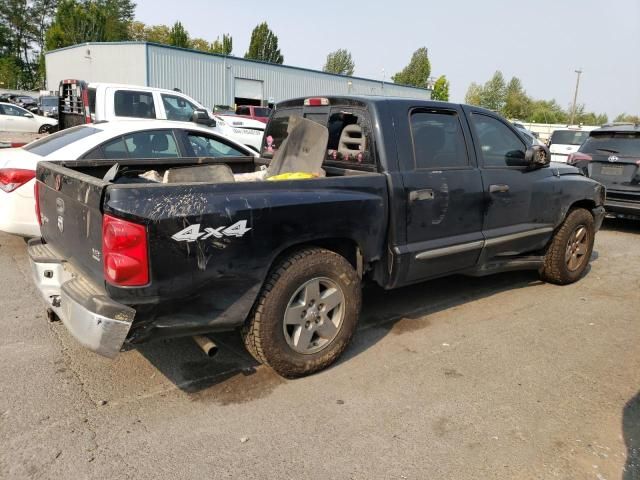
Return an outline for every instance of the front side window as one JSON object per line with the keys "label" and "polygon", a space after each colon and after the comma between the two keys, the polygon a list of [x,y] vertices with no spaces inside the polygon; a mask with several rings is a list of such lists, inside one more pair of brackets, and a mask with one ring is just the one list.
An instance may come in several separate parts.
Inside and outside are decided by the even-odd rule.
{"label": "front side window", "polygon": [[220,139],[217,139],[216,137],[194,132],[189,132],[188,135],[189,142],[196,157],[213,157],[236,156],[247,156],[248,152],[241,151],[234,147],[229,145]]}
{"label": "front side window", "polygon": [[155,119],[156,115],[152,93],[148,92],[139,91],[117,90],[114,95],[115,111],[115,116],[141,118]]}
{"label": "front side window", "polygon": [[419,169],[434,169],[466,167],[469,163],[464,139],[457,113],[448,111],[416,111],[411,116],[411,127],[413,140],[415,165]]}
{"label": "front side window", "polygon": [[522,161],[525,156],[526,147],[522,140],[509,128],[502,122],[490,116],[481,114],[474,113],[471,118],[480,145],[481,155],[485,167],[501,167],[510,166],[511,161]]}
{"label": "front side window", "polygon": [[185,121],[191,121],[193,111],[199,108],[192,103],[179,96],[163,94],[161,94],[162,99],[166,114],[168,120]]}

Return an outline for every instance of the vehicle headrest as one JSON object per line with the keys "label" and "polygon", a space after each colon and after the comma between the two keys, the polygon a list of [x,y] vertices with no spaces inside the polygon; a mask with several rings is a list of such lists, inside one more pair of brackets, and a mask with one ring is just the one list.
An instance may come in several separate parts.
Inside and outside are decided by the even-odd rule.
{"label": "vehicle headrest", "polygon": [[351,124],[344,127],[341,133],[338,147],[338,151],[342,153],[356,154],[362,152],[366,149],[366,139],[363,134],[361,126],[357,124]]}
{"label": "vehicle headrest", "polygon": [[152,150],[156,152],[163,152],[167,150],[169,146],[167,136],[166,134],[157,134],[152,137],[151,146],[152,144]]}

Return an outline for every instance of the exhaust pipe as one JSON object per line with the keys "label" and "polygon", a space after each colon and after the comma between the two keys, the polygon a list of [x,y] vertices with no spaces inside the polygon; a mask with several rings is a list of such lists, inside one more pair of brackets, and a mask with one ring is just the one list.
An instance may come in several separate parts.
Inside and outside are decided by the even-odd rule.
{"label": "exhaust pipe", "polygon": [[218,352],[218,347],[209,337],[202,335],[192,336],[195,342],[203,351],[208,357],[213,358]]}

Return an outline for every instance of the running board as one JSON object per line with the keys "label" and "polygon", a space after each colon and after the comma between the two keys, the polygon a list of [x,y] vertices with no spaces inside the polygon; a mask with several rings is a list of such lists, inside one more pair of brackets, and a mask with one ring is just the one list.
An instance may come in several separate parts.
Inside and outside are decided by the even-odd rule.
{"label": "running board", "polygon": [[494,260],[475,269],[465,272],[465,275],[474,276],[484,276],[504,272],[522,270],[538,270],[543,266],[544,260],[544,256],[527,256],[525,257],[517,257],[501,260]]}

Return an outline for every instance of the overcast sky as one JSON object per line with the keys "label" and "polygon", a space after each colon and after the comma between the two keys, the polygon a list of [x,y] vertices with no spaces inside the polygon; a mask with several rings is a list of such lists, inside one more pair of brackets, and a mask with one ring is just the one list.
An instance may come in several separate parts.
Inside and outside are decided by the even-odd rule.
{"label": "overcast sky", "polygon": [[568,107],[572,101],[577,68],[583,69],[578,100],[586,105],[587,110],[607,113],[611,119],[621,112],[640,114],[640,0],[539,0],[530,2],[503,0],[454,0],[436,1],[404,0],[370,1],[322,0],[313,1],[211,0],[137,0],[136,19],[149,24],[172,24],[179,19],[192,36],[213,40],[224,32],[233,36],[233,55],[243,56],[247,49],[252,29],[260,22],[266,21],[279,38],[279,45],[287,65],[321,69],[328,53],[339,48],[346,48],[351,52],[356,65],[355,75],[375,79],[387,79],[407,64],[413,51],[422,46],[429,48],[433,76],[446,74],[451,84],[451,101],[462,101],[470,82],[484,83],[498,69],[508,78],[518,76],[531,97],[542,99],[555,98],[561,106]]}

